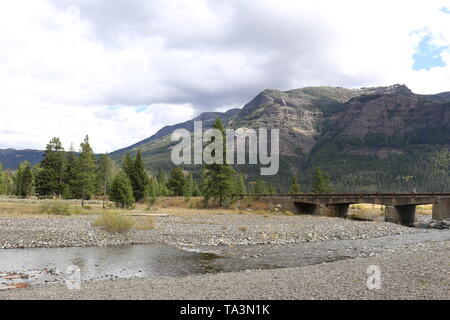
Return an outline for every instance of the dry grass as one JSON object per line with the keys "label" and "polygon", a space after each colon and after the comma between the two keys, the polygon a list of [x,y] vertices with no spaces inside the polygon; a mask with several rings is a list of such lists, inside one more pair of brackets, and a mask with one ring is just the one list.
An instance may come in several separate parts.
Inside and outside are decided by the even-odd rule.
{"label": "dry grass", "polygon": [[93,224],[95,226],[100,227],[104,229],[109,232],[120,233],[126,232],[133,227],[135,223],[133,219],[129,217],[116,213],[106,212],[99,217]]}
{"label": "dry grass", "polygon": [[416,213],[424,215],[431,215],[432,213],[432,205],[420,205],[416,207]]}
{"label": "dry grass", "polygon": [[156,221],[155,217],[148,216],[136,217],[137,216],[133,217],[134,222],[133,229],[142,230],[151,230],[155,228],[155,225]]}
{"label": "dry grass", "polygon": [[379,215],[383,215],[385,210],[385,206],[376,204],[352,204],[350,208],[350,212],[356,214],[361,213],[366,214]]}
{"label": "dry grass", "polygon": [[[270,210],[270,205],[263,201],[259,201],[251,197],[236,200],[226,208],[217,207],[207,208],[203,207],[202,198],[198,197],[194,197],[187,199],[183,197],[166,197],[162,198],[158,198],[155,204],[149,208],[146,203],[137,203],[134,210],[123,210],[115,208],[109,208],[103,209],[101,201],[88,201],[83,209],[79,200],[60,200],[63,206],[69,206],[70,215],[90,215],[108,213],[131,212],[146,212],[163,213],[180,216],[187,216],[195,214],[233,214],[262,215],[266,218],[275,214],[280,215],[293,215],[293,212],[274,212]],[[0,217],[17,218],[28,218],[32,217],[39,218],[51,216],[64,218],[66,215],[53,215],[47,210],[42,208],[47,202],[53,202],[48,200],[28,199],[21,199],[0,197]],[[143,222],[146,228],[150,228],[151,223]]]}

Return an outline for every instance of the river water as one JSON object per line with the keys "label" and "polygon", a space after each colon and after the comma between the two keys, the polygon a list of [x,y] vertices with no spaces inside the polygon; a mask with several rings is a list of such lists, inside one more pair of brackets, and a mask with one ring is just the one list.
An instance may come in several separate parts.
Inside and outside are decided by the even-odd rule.
{"label": "river water", "polygon": [[298,243],[283,245],[269,245],[206,247],[202,249],[215,253],[200,252],[180,249],[168,245],[150,244],[108,247],[37,248],[33,249],[0,249],[0,289],[18,288],[37,284],[62,283],[69,278],[68,268],[79,268],[82,281],[138,277],[182,276],[196,274],[212,273],[272,268],[293,267],[316,264],[371,255],[389,251],[393,252],[412,245],[429,242],[436,243],[443,241],[450,241],[450,231],[429,230],[423,233],[398,235],[371,239],[341,240],[307,243]]}
{"label": "river water", "polygon": [[17,283],[34,284],[40,284],[64,281],[70,273],[68,267],[75,266],[80,269],[83,281],[117,278],[146,277],[157,276],[181,276],[191,274],[214,272],[220,272],[221,270],[211,266],[211,261],[220,258],[213,254],[187,251],[166,245],[145,244],[147,245],[137,245],[110,247],[82,247],[60,248],[10,249],[0,251],[0,289],[8,288]]}

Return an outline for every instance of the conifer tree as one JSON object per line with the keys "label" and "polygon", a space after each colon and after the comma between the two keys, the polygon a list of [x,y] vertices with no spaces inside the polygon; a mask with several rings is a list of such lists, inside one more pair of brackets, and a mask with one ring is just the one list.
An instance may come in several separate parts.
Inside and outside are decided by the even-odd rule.
{"label": "conifer tree", "polygon": [[60,139],[55,137],[48,143],[44,154],[44,158],[41,162],[38,174],[35,178],[36,194],[41,197],[60,196],[63,190],[64,183],[65,157],[64,149],[62,146]]}
{"label": "conifer tree", "polygon": [[1,162],[0,164],[0,195],[5,195],[6,193],[6,187],[5,183],[6,179],[5,178],[5,174],[3,170],[3,166]]}
{"label": "conifer tree", "polygon": [[232,197],[235,191],[235,171],[230,165],[225,163],[226,155],[226,142],[225,129],[220,119],[218,117],[212,127],[218,130],[222,133],[223,149],[223,164],[218,163],[206,164],[202,181],[203,183],[203,188],[202,192],[206,203],[211,199],[216,200],[222,205],[225,199],[233,198]]}
{"label": "conifer tree", "polygon": [[122,208],[130,208],[133,206],[134,202],[133,192],[130,179],[128,177],[123,171],[120,171],[114,178],[111,184],[111,189],[110,187],[109,194],[110,200],[114,202],[117,207]]}
{"label": "conifer tree", "polygon": [[181,168],[180,167],[176,167],[172,169],[170,173],[170,177],[167,183],[167,186],[172,196],[183,196],[185,190],[186,180],[184,176],[184,174]]}
{"label": "conifer tree", "polygon": [[313,178],[312,187],[312,193],[319,194],[323,194],[330,193],[331,189],[329,177],[327,173],[323,171],[318,167],[315,169],[315,173]]}
{"label": "conifer tree", "polygon": [[255,183],[253,193],[257,195],[264,194],[268,193],[267,192],[267,187],[265,182],[261,177],[257,179]]}
{"label": "conifer tree", "polygon": [[71,143],[70,149],[67,153],[65,170],[63,179],[64,183],[62,198],[66,199],[72,199],[76,197],[76,189],[75,185],[77,177],[77,168],[78,158]]}
{"label": "conifer tree", "polygon": [[102,195],[103,199],[103,208],[105,208],[106,202],[106,196],[108,193],[109,188],[113,178],[114,172],[114,161],[106,154],[102,154],[99,158],[96,171],[96,186],[98,195]]}
{"label": "conifer tree", "polygon": [[134,160],[133,172],[130,178],[132,184],[133,190],[133,194],[136,201],[143,200],[145,188],[148,183],[148,176],[144,169],[144,165],[141,152],[139,149]]}
{"label": "conifer tree", "polygon": [[244,176],[243,174],[239,174],[238,176],[237,174],[236,189],[236,194],[241,195],[243,195],[247,193],[245,183]]}
{"label": "conifer tree", "polygon": [[196,180],[193,181],[192,191],[192,195],[193,197],[197,197],[201,196],[201,190]]}
{"label": "conifer tree", "polygon": [[145,188],[144,195],[144,201],[150,206],[152,206],[156,201],[156,196],[157,192],[158,184],[157,180],[155,178],[151,177],[152,178],[149,178],[148,182]]}
{"label": "conifer tree", "polygon": [[95,156],[91,147],[89,143],[89,138],[87,135],[84,140],[80,145],[80,152],[77,163],[76,175],[76,179],[74,184],[77,194],[81,196],[82,206],[84,206],[85,199],[89,199],[91,197],[95,194],[95,189],[96,175],[95,177],[96,163]]}
{"label": "conifer tree", "polygon": [[23,161],[19,166],[17,172],[16,170],[15,179],[15,195],[19,197],[23,197],[24,198],[31,195],[33,183],[33,176],[31,167],[29,162],[27,161]]}
{"label": "conifer tree", "polygon": [[291,180],[290,193],[293,194],[297,194],[301,192],[300,185],[298,183],[297,177],[295,176],[293,176]]}
{"label": "conifer tree", "polygon": [[188,198],[192,196],[193,196],[193,194],[194,182],[192,172],[189,172],[186,177],[186,180],[183,195]]}

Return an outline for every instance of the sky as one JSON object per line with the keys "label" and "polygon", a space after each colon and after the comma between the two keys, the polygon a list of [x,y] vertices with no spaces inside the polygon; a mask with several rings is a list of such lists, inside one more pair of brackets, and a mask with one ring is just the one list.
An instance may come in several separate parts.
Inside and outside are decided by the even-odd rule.
{"label": "sky", "polygon": [[406,1],[319,0],[315,1],[283,0],[101,0],[17,0],[0,2],[0,148],[43,149],[52,136],[60,137],[67,149],[72,142],[76,148],[87,133],[95,152],[110,152],[149,137],[163,126],[185,121],[205,111],[221,111],[242,106],[265,88],[285,90],[309,86],[324,85],[354,88],[365,86],[380,86],[398,83],[405,84],[416,93],[426,94],[450,91],[450,0]]}

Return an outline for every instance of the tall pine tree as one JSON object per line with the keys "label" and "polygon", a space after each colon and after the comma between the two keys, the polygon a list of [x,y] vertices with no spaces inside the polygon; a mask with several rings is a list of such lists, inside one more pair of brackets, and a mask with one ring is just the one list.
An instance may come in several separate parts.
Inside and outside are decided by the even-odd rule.
{"label": "tall pine tree", "polygon": [[327,173],[321,170],[322,169],[318,167],[315,169],[315,173],[313,178],[312,187],[312,193],[319,194],[323,194],[330,193],[331,191],[330,181],[329,177]]}
{"label": "tall pine tree", "polygon": [[225,129],[220,119],[218,117],[213,125],[213,128],[218,130],[222,133],[223,149],[223,164],[218,163],[206,164],[203,179],[203,193],[205,202],[207,202],[211,199],[216,200],[222,205],[225,199],[232,198],[235,192],[235,171],[230,165],[225,163],[226,155],[226,142]]}
{"label": "tall pine tree", "polygon": [[35,179],[36,194],[41,197],[60,196],[62,193],[64,185],[65,156],[65,154],[60,139],[55,137],[47,144],[43,159],[40,164],[40,169]]}
{"label": "tall pine tree", "polygon": [[80,195],[82,201],[81,203],[84,207],[84,200],[92,197],[95,193],[95,186],[96,178],[95,174],[96,168],[96,163],[95,156],[91,147],[89,143],[89,138],[87,135],[84,140],[80,145],[80,152],[79,157],[77,162],[76,177],[75,183],[74,183],[76,192]]}

